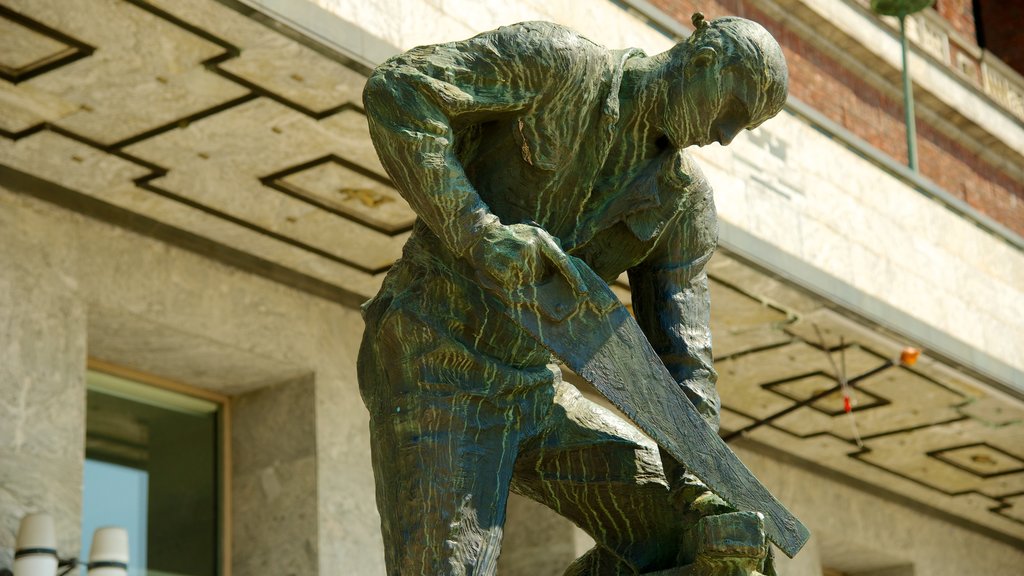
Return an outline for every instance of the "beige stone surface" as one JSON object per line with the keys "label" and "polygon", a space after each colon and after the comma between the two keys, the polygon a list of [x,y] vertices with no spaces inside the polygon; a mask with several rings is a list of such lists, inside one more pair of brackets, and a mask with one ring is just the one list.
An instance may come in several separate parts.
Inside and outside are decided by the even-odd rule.
{"label": "beige stone surface", "polygon": [[[78,380],[77,403],[50,392],[24,431],[46,428],[39,441],[58,443],[70,462],[37,463],[38,471],[21,484],[6,480],[17,474],[20,458],[0,457],[0,498],[6,498],[0,538],[12,539],[18,518],[27,507],[58,506],[67,550],[77,549],[82,460],[86,340],[105,339],[104,330],[121,324],[89,323],[87,336],[86,311],[118,310],[163,331],[179,342],[190,339],[192,344],[176,351],[195,350],[205,343],[236,351],[225,360],[224,380],[218,385],[208,376],[209,388],[224,393],[243,383],[252,374],[231,365],[251,355],[265,358],[262,366],[297,366],[315,377],[314,392],[296,397],[315,404],[315,411],[304,410],[321,449],[281,467],[239,478],[238,499],[273,503],[279,509],[315,510],[316,515],[295,520],[315,523],[312,539],[281,557],[297,563],[315,559],[328,574],[342,560],[358,574],[382,573],[382,552],[373,496],[366,417],[355,385],[355,355],[362,323],[356,311],[202,257],[5,190],[0,190],[0,262],[24,262],[34,274],[0,275],[0,283],[22,278],[29,283],[11,295],[37,300],[18,324],[12,324],[6,303],[0,318],[20,334],[40,318],[51,318],[29,333],[50,325],[46,333],[64,336],[70,365],[54,364],[54,342],[47,338],[43,367],[23,360],[18,375],[67,373],[62,385]],[[261,539],[277,529],[272,514],[246,524],[242,538]],[[4,329],[5,369],[12,370],[8,357],[32,359],[31,346],[14,356]],[[20,389],[5,375],[0,381],[0,393],[18,395]],[[47,303],[48,286],[67,298]],[[236,548],[240,554],[262,555],[260,549]],[[0,426],[13,425],[22,419],[2,419]],[[10,302],[7,289],[0,291],[0,301]],[[209,370],[211,357],[197,354]],[[243,376],[243,382],[232,382],[232,376]],[[19,450],[29,452],[27,440]]]}
{"label": "beige stone surface", "polygon": [[235,479],[233,493],[236,500],[244,504],[235,517],[240,520],[233,525],[233,541],[241,552],[233,557],[232,567],[233,573],[240,574],[279,573],[284,574],[317,574],[318,545],[315,528],[317,520],[316,500],[309,497],[316,492],[316,458],[309,457],[280,464],[252,474],[239,474]]}
{"label": "beige stone surface", "polygon": [[863,550],[861,562],[870,562],[880,555],[890,563],[913,563],[913,573],[934,576],[959,576],[965,574],[1015,574],[1024,563],[1024,551],[1011,545],[994,541],[952,522],[840,482],[827,482],[813,472],[783,463],[747,448],[737,448],[739,455],[772,492],[803,520],[819,540],[837,542],[842,546],[820,547],[821,564],[828,567],[836,557],[836,550]]}
{"label": "beige stone surface", "polygon": [[[462,0],[391,0],[369,3],[352,0],[311,0],[318,6],[342,19],[403,50],[419,45],[462,39],[500,26],[528,20],[549,20],[572,27],[596,42],[611,47],[639,47],[654,53],[671,48],[672,42],[652,28],[629,14],[621,5],[607,1],[581,3],[573,0],[556,0],[550,1],[530,0],[512,3],[489,0],[477,2]],[[272,0],[254,0],[253,4],[279,10],[288,10]],[[359,46],[338,38],[339,44],[359,52]],[[375,62],[374,54],[362,53]]]}
{"label": "beige stone surface", "polygon": [[788,341],[792,338],[780,329],[790,323],[794,317],[784,311],[769,305],[722,282],[712,280],[710,284],[713,307],[711,325],[715,360],[737,353],[781,344]]}
{"label": "beige stone surface", "polygon": [[46,176],[52,181],[130,211],[144,214],[158,221],[241,250],[342,287],[368,298],[379,289],[384,274],[371,275],[319,255],[269,237],[242,226],[136,187],[131,180],[150,174],[149,170],[51,132],[41,132],[16,141],[0,140],[0,153],[8,165],[26,172]]}
{"label": "beige stone surface", "polygon": [[0,62],[4,67],[16,70],[24,69],[36,63],[50,59],[70,48],[62,42],[31,29],[11,20],[0,19]]}
{"label": "beige stone surface", "polygon": [[[716,190],[718,213],[726,220],[843,282],[1021,370],[1024,365],[1021,347],[1015,344],[1024,341],[1024,314],[1016,314],[1024,299],[1024,254],[889,175],[791,115],[784,114],[725,148],[713,146],[697,151]],[[763,172],[755,167],[777,164],[780,145],[789,161],[780,177],[799,173],[803,182],[799,194],[784,194],[757,181]]]}
{"label": "beige stone surface", "polygon": [[31,512],[46,512],[54,516],[60,549],[71,554],[79,549],[82,465],[84,450],[85,386],[84,374],[86,337],[85,306],[75,297],[76,281],[68,269],[70,260],[65,253],[49,250],[50,239],[67,242],[74,237],[66,231],[55,230],[46,238],[35,222],[0,201],[0,311],[0,487],[0,566],[9,566],[14,547],[14,534],[22,517]]}
{"label": "beige stone surface", "polygon": [[818,538],[812,533],[811,538],[795,558],[791,559],[782,554],[778,550],[774,551],[776,569],[778,573],[787,576],[822,576],[821,556],[818,545]]}
{"label": "beige stone surface", "polygon": [[60,99],[64,106],[48,109],[44,119],[103,143],[112,143],[244,95],[248,90],[201,68],[199,63],[223,53],[223,48],[128,3],[115,0],[91,0],[72,11],[60,0],[12,1],[11,8],[98,48],[93,55],[68,65],[58,74],[43,74],[16,86],[4,86],[11,94],[6,99],[18,108],[33,108],[33,91],[24,90],[23,85],[42,91]]}
{"label": "beige stone surface", "polygon": [[317,403],[312,376],[276,384],[237,397],[232,403],[233,501],[233,539],[240,553],[234,556],[233,569],[237,574],[266,573],[316,574],[318,570],[318,520],[316,437],[316,421],[310,415],[315,413]]}
{"label": "beige stone surface", "polygon": [[[120,365],[129,365],[140,371],[160,375],[178,382],[228,395],[242,394],[274,384],[292,380],[306,373],[307,369],[297,363],[281,361],[241,348],[241,343],[226,343],[174,327],[153,322],[145,311],[130,313],[122,309],[94,304],[88,309],[89,357]],[[256,309],[251,312],[257,315],[261,311]]]}
{"label": "beige stone surface", "polygon": [[377,229],[392,233],[410,229],[417,216],[393,187],[334,160],[329,160],[308,169],[279,178],[274,182],[292,193],[315,202],[329,210],[355,219]]}
{"label": "beige stone surface", "polygon": [[267,38],[260,43],[246,48],[239,57],[226,62],[219,67],[272,93],[277,94],[315,113],[322,113],[345,104],[361,105],[361,88],[364,78],[352,70],[336,62],[312,54],[312,50],[280,35],[267,32]]}
{"label": "beige stone surface", "polygon": [[509,499],[506,523],[503,535],[502,550],[498,565],[498,573],[504,575],[561,576],[569,564],[579,556],[574,538],[577,528],[569,521],[542,505],[522,496],[512,494]]}
{"label": "beige stone surface", "polygon": [[168,132],[129,147],[128,152],[169,168],[167,175],[153,180],[152,185],[168,190],[235,218],[255,224],[273,233],[288,237],[366,271],[379,271],[399,257],[406,236],[390,236],[376,232],[303,201],[264,186],[258,179],[340,150],[335,144],[338,137],[310,118],[268,99],[260,98],[184,128]]}
{"label": "beige stone surface", "polygon": [[[767,275],[728,256],[720,250],[710,259],[707,268],[709,276],[732,286],[742,286],[747,294],[756,294],[758,299],[766,305],[793,313],[801,316],[819,309],[821,304],[819,300],[792,288]],[[715,204],[722,204],[717,200]]]}

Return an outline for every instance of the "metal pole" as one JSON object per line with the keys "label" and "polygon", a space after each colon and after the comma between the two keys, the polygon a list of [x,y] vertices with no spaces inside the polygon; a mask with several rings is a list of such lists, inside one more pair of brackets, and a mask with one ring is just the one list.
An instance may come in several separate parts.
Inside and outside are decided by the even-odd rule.
{"label": "metal pole", "polygon": [[916,129],[914,109],[913,91],[908,66],[908,55],[909,49],[905,26],[906,15],[902,13],[899,17],[902,52],[902,67],[906,132],[908,164],[912,171],[919,172],[916,141]]}

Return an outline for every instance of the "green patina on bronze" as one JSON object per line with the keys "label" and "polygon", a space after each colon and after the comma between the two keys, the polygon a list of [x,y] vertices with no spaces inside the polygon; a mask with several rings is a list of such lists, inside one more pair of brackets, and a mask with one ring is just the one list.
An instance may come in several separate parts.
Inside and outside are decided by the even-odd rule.
{"label": "green patina on bronze", "polygon": [[[609,51],[559,25],[537,22],[508,26],[465,41],[417,48],[383,63],[368,80],[363,98],[375,147],[394,183],[419,216],[401,260],[390,271],[379,294],[364,307],[366,329],[359,359],[360,388],[371,416],[373,462],[389,574],[494,574],[509,489],[544,503],[591,534],[598,545],[570,566],[566,574],[748,574],[773,572],[764,534],[777,534],[790,554],[807,538],[798,525],[764,523],[750,506],[740,513],[713,494],[672,455],[694,453],[687,444],[717,428],[718,404],[712,360],[706,264],[718,241],[712,190],[685,147],[728,142],[739,132],[778,114],[786,98],[786,66],[777,44],[759,25],[736,17],[707,22],[695,15],[696,34],[667,52],[651,57],[636,49]],[[590,380],[646,429],[694,431],[691,437],[657,435],[667,453],[623,419],[591,403],[561,379],[552,351]],[[639,381],[635,389],[654,391],[642,404],[621,373],[644,362],[646,349],[671,383]],[[606,282],[628,271],[637,323],[610,299]],[[711,470],[718,481],[747,482],[740,469]],[[697,472],[710,464],[685,462]],[[696,410],[696,424],[683,416]]]}

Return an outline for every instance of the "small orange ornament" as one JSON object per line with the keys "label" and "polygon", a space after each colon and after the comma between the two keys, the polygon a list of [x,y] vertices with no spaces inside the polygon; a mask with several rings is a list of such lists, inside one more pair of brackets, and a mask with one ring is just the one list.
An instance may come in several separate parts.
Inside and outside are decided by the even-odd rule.
{"label": "small orange ornament", "polygon": [[921,352],[920,350],[912,347],[905,347],[900,354],[900,363],[907,366],[912,366],[916,363]]}

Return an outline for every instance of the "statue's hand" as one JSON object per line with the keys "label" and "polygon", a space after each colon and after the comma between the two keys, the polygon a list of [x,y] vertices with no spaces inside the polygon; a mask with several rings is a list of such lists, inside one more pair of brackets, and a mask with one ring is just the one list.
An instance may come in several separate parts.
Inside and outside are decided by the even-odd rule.
{"label": "statue's hand", "polygon": [[485,287],[507,302],[520,288],[539,284],[554,273],[559,274],[577,297],[587,292],[586,285],[570,258],[562,249],[558,240],[540,227],[527,224],[515,224],[507,226],[495,222],[487,227],[467,255],[477,269],[478,277]]}

